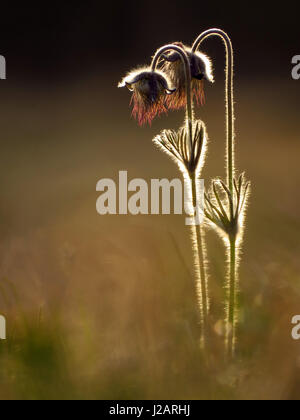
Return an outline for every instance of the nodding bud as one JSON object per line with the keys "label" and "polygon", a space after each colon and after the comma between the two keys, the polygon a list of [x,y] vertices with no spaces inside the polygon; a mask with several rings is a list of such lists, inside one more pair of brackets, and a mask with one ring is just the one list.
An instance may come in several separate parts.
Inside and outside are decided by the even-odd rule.
{"label": "nodding bud", "polygon": [[157,70],[153,71],[149,68],[131,71],[119,84],[118,87],[126,87],[133,93],[131,102],[133,106],[132,114],[138,121],[141,126],[147,123],[151,124],[154,118],[168,111],[167,102],[167,96],[173,94],[176,90],[171,85],[169,78],[164,72]]}
{"label": "nodding bud", "polygon": [[[189,59],[192,79],[192,90],[195,98],[198,105],[204,105],[205,101],[204,86],[204,81],[214,82],[212,64],[209,58],[204,54],[198,51],[194,52],[188,47],[179,42],[173,44],[182,48],[186,52]],[[171,81],[177,89],[176,93],[168,101],[169,107],[173,109],[179,109],[186,106],[186,80],[184,67],[179,54],[175,52],[163,55],[164,63],[162,68],[168,75]]]}

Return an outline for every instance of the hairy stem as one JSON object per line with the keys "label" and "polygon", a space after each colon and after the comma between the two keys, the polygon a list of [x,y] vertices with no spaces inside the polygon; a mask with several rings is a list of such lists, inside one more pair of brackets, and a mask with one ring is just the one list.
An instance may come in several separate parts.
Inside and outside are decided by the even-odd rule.
{"label": "hairy stem", "polygon": [[179,54],[184,66],[185,75],[186,83],[186,94],[187,98],[186,111],[186,121],[188,132],[189,141],[190,155],[192,160],[194,159],[193,144],[193,107],[192,94],[191,81],[192,79],[189,59],[185,51],[181,47],[174,45],[170,44],[163,47],[158,50],[155,55],[152,61],[151,67],[152,71],[155,71],[161,57],[165,52],[170,51],[175,51]]}
{"label": "hairy stem", "polygon": [[[195,263],[197,272],[196,287],[198,303],[200,312],[201,334],[201,342],[203,346],[205,346],[207,337],[207,327],[209,308],[209,301],[208,284],[205,263],[206,258],[206,254],[203,229],[197,220],[194,227],[193,225],[193,233],[195,245]],[[197,177],[196,173],[191,173],[190,178],[193,206],[195,208],[199,205],[198,198],[198,194]]]}
{"label": "hairy stem", "polygon": [[[224,43],[226,51],[226,65],[225,70],[226,82],[226,96],[225,100],[226,112],[226,137],[227,175],[227,182],[232,198],[234,194],[235,160],[235,127],[234,104],[233,77],[234,79],[234,54],[231,40],[227,33],[220,29],[215,28],[206,31],[199,35],[193,45],[192,50],[194,52],[200,47],[204,40],[212,36],[216,36],[222,39]],[[236,336],[237,306],[237,245],[236,243],[237,239],[236,235],[228,235],[230,245],[229,258],[229,280],[226,325],[226,345],[227,355],[231,358],[235,355]],[[233,222],[233,210],[234,204],[232,199],[229,204],[231,219]]]}
{"label": "hairy stem", "polygon": [[237,307],[237,257],[236,236],[234,235],[230,238],[229,253],[230,266],[229,273],[228,301],[226,329],[226,347],[227,355],[229,359],[233,358],[235,355],[236,333]]}
{"label": "hairy stem", "polygon": [[194,52],[199,48],[204,40],[212,36],[218,36],[223,40],[226,50],[226,66],[225,70],[226,76],[226,113],[227,147],[227,179],[229,188],[232,194],[234,189],[233,182],[235,174],[235,163],[234,156],[235,152],[234,148],[235,144],[234,142],[235,138],[234,117],[234,108],[233,87],[234,65],[233,49],[231,40],[227,33],[219,29],[211,29],[200,34],[193,45],[192,50]]}
{"label": "hairy stem", "polygon": [[[197,222],[193,229],[193,236],[195,247],[194,252],[196,275],[196,281],[197,295],[200,313],[201,335],[201,345],[204,349],[206,346],[206,341],[207,321],[209,309],[209,302],[207,288],[207,279],[205,265],[205,248],[202,228]],[[159,62],[161,56],[168,51],[175,51],[179,54],[184,66],[186,85],[186,95],[187,99],[186,108],[186,120],[188,136],[189,156],[189,161],[194,163],[194,143],[193,128],[194,122],[192,88],[191,83],[192,81],[190,63],[188,56],[184,50],[178,46],[174,45],[166,45],[157,51],[153,59],[151,66],[152,71],[155,71]],[[189,180],[191,189],[193,205],[195,209],[198,204],[197,171],[195,171],[189,174]]]}

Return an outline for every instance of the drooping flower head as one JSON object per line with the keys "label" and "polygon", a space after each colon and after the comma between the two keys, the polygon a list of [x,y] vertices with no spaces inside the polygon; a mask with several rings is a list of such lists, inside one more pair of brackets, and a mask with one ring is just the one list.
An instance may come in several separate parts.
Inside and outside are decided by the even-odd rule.
{"label": "drooping flower head", "polygon": [[167,101],[167,97],[177,91],[171,85],[171,83],[168,77],[163,71],[157,70],[153,71],[149,68],[145,68],[130,72],[119,84],[118,87],[126,87],[133,93],[131,103],[133,107],[132,115],[137,119],[139,124],[143,125],[147,123],[151,124],[154,118],[168,111]]}
{"label": "drooping flower head", "polygon": [[[179,42],[173,44],[183,48],[189,58],[192,78],[192,91],[195,99],[198,105],[204,105],[205,101],[204,86],[204,80],[214,83],[212,64],[209,58],[204,54],[198,51],[194,52],[188,47]],[[168,101],[168,106],[173,109],[180,109],[186,106],[186,83],[185,72],[183,64],[179,54],[176,51],[163,56],[164,60],[162,68],[165,73],[167,73],[171,81],[176,88],[175,94],[170,97]]]}

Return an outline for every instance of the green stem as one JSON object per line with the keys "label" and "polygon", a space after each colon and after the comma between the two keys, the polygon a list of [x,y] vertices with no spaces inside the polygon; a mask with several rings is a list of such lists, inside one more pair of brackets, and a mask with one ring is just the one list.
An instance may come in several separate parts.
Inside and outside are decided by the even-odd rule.
{"label": "green stem", "polygon": [[228,309],[226,329],[226,347],[228,358],[231,359],[235,356],[236,332],[237,308],[237,258],[236,237],[234,234],[230,239],[230,267],[229,278],[228,301]]}
{"label": "green stem", "polygon": [[[197,223],[194,227],[194,233],[196,245],[195,260],[196,265],[199,271],[199,277],[196,284],[198,301],[199,305],[200,312],[201,332],[201,341],[205,347],[207,336],[207,327],[209,308],[209,298],[207,277],[205,263],[206,257],[205,253],[204,236],[201,224]],[[191,173],[190,178],[192,194],[193,206],[195,209],[198,205],[198,198],[197,178],[196,173]]]}
{"label": "green stem", "polygon": [[235,134],[234,123],[234,107],[233,88],[234,66],[234,59],[232,43],[230,37],[223,30],[217,29],[211,29],[200,34],[193,45],[192,50],[194,52],[198,49],[204,40],[212,36],[218,36],[223,40],[226,50],[226,66],[225,70],[226,76],[226,115],[227,137],[227,178],[229,188],[232,194],[234,190],[233,182],[235,174],[234,152],[234,138]]}

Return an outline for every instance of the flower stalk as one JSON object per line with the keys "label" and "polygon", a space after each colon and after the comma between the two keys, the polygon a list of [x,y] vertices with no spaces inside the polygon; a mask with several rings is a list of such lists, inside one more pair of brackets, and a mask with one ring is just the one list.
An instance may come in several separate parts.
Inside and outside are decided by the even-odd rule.
{"label": "flower stalk", "polygon": [[191,84],[192,79],[191,78],[191,73],[189,60],[187,55],[184,50],[180,47],[175,45],[170,44],[163,47],[158,50],[155,55],[152,61],[151,67],[152,71],[155,71],[159,63],[160,59],[164,54],[166,52],[170,51],[174,51],[178,53],[183,64],[186,82],[186,94],[187,98],[186,109],[186,121],[189,137],[189,141],[191,157],[193,158],[192,153],[193,155],[193,112]]}
{"label": "flower stalk", "polygon": [[[194,229],[194,235],[196,239],[196,251],[198,256],[199,262],[199,283],[197,288],[200,311],[202,319],[202,327],[203,331],[201,340],[204,346],[204,342],[207,337],[208,320],[209,312],[209,303],[208,282],[205,263],[206,259],[206,253],[204,232],[201,223],[196,223]],[[193,202],[193,207],[199,206],[198,198],[199,196],[197,181],[198,178],[196,172],[189,174],[191,183]]]}
{"label": "flower stalk", "polygon": [[226,65],[225,69],[226,79],[226,97],[225,101],[226,105],[226,114],[227,148],[227,180],[230,191],[233,192],[233,182],[235,174],[235,164],[234,160],[235,152],[234,145],[235,147],[234,110],[233,84],[234,70],[234,59],[233,48],[231,40],[227,33],[220,29],[210,29],[201,33],[195,41],[192,48],[193,52],[197,51],[205,40],[210,37],[215,36],[219,37],[224,41],[226,52]]}
{"label": "flower stalk", "polygon": [[209,196],[207,199],[209,219],[219,231],[221,225],[221,234],[225,241],[229,257],[228,278],[226,304],[226,316],[225,323],[226,327],[225,340],[226,354],[230,360],[235,356],[236,344],[236,330],[238,318],[237,308],[238,300],[238,286],[239,282],[238,273],[238,243],[242,242],[243,227],[242,223],[245,211],[245,203],[248,196],[249,182],[245,187],[243,192],[244,180],[240,176],[238,184],[235,180],[235,137],[234,96],[233,86],[234,70],[234,56],[232,43],[230,38],[227,33],[222,30],[214,28],[203,32],[195,41],[192,48],[194,52],[202,45],[203,41],[212,36],[216,36],[222,39],[224,43],[226,52],[225,82],[226,86],[226,97],[225,101],[226,111],[226,148],[227,170],[227,186],[223,183],[223,187],[228,200],[227,205],[228,215],[220,198],[215,184],[213,184],[213,191],[215,198],[215,203]]}
{"label": "flower stalk", "polygon": [[[185,82],[186,94],[186,131],[188,134],[188,153],[185,154],[186,161],[184,165],[179,165],[184,178],[187,179],[191,191],[193,208],[195,209],[199,206],[198,197],[198,187],[197,185],[199,177],[199,162],[201,161],[204,150],[204,134],[203,127],[199,130],[196,128],[194,133],[194,120],[193,105],[192,88],[191,65],[187,54],[182,48],[176,45],[166,45],[157,51],[153,59],[151,67],[154,72],[161,58],[167,51],[174,51],[179,54],[184,68],[186,83]],[[192,233],[194,249],[194,255],[196,275],[196,290],[200,316],[201,336],[200,343],[202,348],[206,348],[206,344],[208,309],[208,284],[205,263],[205,251],[204,238],[201,226],[195,218],[195,223],[192,227]],[[182,151],[178,153],[182,156]],[[196,143],[199,138],[199,144]]]}
{"label": "flower stalk", "polygon": [[233,358],[235,354],[236,338],[237,309],[237,271],[237,255],[236,238],[234,234],[230,239],[230,272],[229,274],[230,278],[228,294],[227,320],[226,337],[226,348],[227,354],[229,358]]}

